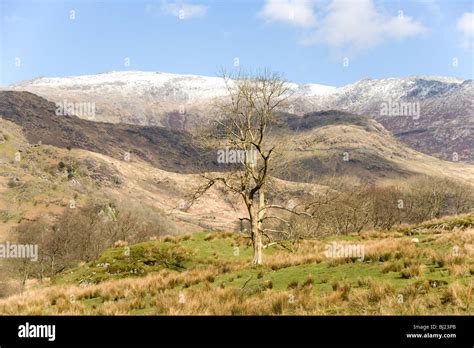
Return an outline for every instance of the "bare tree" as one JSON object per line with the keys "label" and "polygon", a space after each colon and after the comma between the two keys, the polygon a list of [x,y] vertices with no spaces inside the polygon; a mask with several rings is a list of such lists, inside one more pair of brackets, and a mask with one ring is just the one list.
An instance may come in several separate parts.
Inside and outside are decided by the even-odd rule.
{"label": "bare tree", "polygon": [[206,183],[197,189],[191,200],[191,204],[216,184],[222,185],[229,191],[240,196],[246,208],[248,215],[242,220],[247,220],[250,226],[250,235],[254,251],[253,264],[262,264],[263,239],[271,232],[283,232],[264,227],[264,222],[272,218],[283,222],[286,226],[290,226],[289,221],[280,216],[274,216],[269,214],[270,209],[278,209],[294,212],[294,208],[283,205],[269,204],[266,198],[266,194],[271,182],[271,174],[279,145],[277,137],[270,136],[271,128],[276,122],[276,112],[285,108],[292,93],[286,82],[282,80],[279,74],[265,70],[254,75],[240,72],[235,76],[222,74],[228,91],[228,99],[224,102],[220,102],[215,108],[218,113],[215,126],[210,133],[205,136],[207,144],[226,157],[216,161],[228,165],[225,171],[220,173],[206,173],[202,175]]}

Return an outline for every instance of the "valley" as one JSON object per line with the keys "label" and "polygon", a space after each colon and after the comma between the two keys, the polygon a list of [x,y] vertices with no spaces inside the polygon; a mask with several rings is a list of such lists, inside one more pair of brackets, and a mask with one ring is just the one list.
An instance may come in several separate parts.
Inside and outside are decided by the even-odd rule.
{"label": "valley", "polygon": [[[411,76],[405,78],[365,79],[340,87],[311,84],[300,85],[292,83],[288,84],[294,99],[286,110],[301,116],[308,112],[336,110],[373,117],[404,143],[423,153],[447,160],[452,160],[453,152],[457,153],[461,161],[473,161],[474,135],[474,114],[472,102],[474,98],[474,81],[440,76]],[[116,71],[96,75],[55,78],[44,77],[18,83],[6,88],[15,91],[29,91],[55,103],[65,100],[78,103],[96,102],[95,121],[155,126],[191,131],[202,122],[206,122],[215,115],[211,112],[213,103],[228,96],[228,90],[222,78],[192,75],[171,74],[160,72]],[[419,116],[411,117],[384,115],[383,108],[390,101],[394,103],[414,103],[419,105]]]}
{"label": "valley", "polygon": [[[319,208],[313,211],[314,221],[299,217],[290,219],[288,234],[270,236],[264,250],[265,266],[254,269],[247,265],[252,246],[246,236],[249,227],[242,222],[248,211],[239,196],[222,186],[215,186],[197,199],[191,199],[209,175],[225,175],[246,157],[238,150],[230,155],[229,147],[219,148],[199,138],[198,129],[172,127],[157,120],[150,123],[104,119],[103,109],[98,100],[97,118],[58,114],[56,103],[30,92],[0,91],[0,209],[0,242],[21,239],[34,243],[35,229],[58,231],[71,221],[78,226],[67,232],[79,236],[87,230],[95,244],[84,245],[79,250],[57,255],[58,269],[38,277],[28,275],[21,285],[16,274],[2,268],[5,300],[0,300],[0,310],[4,313],[41,314],[242,314],[262,313],[275,314],[467,313],[472,309],[472,215],[466,215],[467,222],[446,231],[442,222],[435,222],[436,229],[404,226],[453,214],[447,221],[457,221],[458,214],[469,214],[473,206],[474,165],[461,156],[457,161],[448,161],[416,151],[384,127],[386,120],[342,110],[313,111],[301,114],[279,110],[268,138],[269,144],[278,144],[278,154],[270,172],[272,185],[266,199],[296,210],[317,204]],[[120,294],[122,286],[136,286],[150,293],[149,283],[162,282],[166,289],[157,308],[148,297],[123,295],[125,303],[119,310],[103,293],[113,288]],[[349,255],[332,260],[323,254],[328,245],[369,250],[374,246],[387,256],[357,260]],[[445,261],[436,267],[442,248],[462,248],[463,259]],[[103,273],[102,265],[109,267],[118,261],[121,245],[126,245],[134,260],[124,259],[115,271]],[[224,298],[237,305],[210,306],[204,296]],[[311,92],[332,95],[336,90],[312,87]],[[163,247],[165,261],[153,260],[153,253]],[[192,299],[190,305],[169,302],[181,296]],[[78,300],[73,303],[62,302],[62,295],[70,293]],[[459,238],[450,246],[442,243],[451,233]],[[282,299],[289,296],[302,305],[284,304]],[[358,301],[367,301],[363,313],[356,309]],[[262,301],[270,296],[276,302],[267,308]],[[216,132],[207,121],[201,123],[207,132]],[[401,294],[409,298],[405,304],[395,304]],[[54,243],[64,243],[59,236],[50,235]],[[53,251],[50,244],[40,244],[40,249]],[[409,243],[412,239],[421,240],[420,248]],[[397,254],[402,245],[411,255]],[[425,289],[421,293],[411,289],[417,285]],[[50,304],[38,308],[37,299]],[[218,96],[214,81],[209,88]],[[280,260],[288,260],[289,264],[278,266]],[[194,289],[205,289],[198,297]],[[331,279],[320,278],[327,271]],[[195,117],[187,108],[186,117]],[[51,256],[40,258],[40,265]],[[170,281],[185,285],[166,285]],[[322,299],[314,303],[315,293]],[[34,266],[27,274],[38,272]]]}

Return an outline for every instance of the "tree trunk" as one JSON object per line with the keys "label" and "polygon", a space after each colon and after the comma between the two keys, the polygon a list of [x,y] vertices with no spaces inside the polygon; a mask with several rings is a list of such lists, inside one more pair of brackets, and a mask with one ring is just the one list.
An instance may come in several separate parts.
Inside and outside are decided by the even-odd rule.
{"label": "tree trunk", "polygon": [[256,226],[252,227],[253,231],[253,242],[254,254],[253,263],[254,265],[258,265],[262,264],[262,260],[263,244],[262,238],[261,231],[260,232]]}
{"label": "tree trunk", "polygon": [[261,188],[258,193],[259,197],[259,200],[256,211],[253,215],[252,228],[253,243],[254,251],[254,255],[253,264],[258,265],[262,264],[263,260],[263,219],[265,215],[265,205],[264,192]]}

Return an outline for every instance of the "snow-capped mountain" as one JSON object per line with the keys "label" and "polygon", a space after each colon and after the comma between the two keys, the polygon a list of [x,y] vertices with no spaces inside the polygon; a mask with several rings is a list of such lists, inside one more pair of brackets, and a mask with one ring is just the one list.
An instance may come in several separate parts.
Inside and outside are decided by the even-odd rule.
{"label": "snow-capped mountain", "polygon": [[309,109],[324,110],[336,109],[374,117],[396,136],[419,151],[450,160],[474,160],[474,81],[443,77],[414,76],[405,78],[393,78],[377,80],[367,79],[339,88],[331,94],[324,96],[315,96],[306,98],[310,104]]}
{"label": "snow-capped mountain", "polygon": [[[462,80],[450,77],[413,76],[404,78],[364,79],[339,88],[325,85],[309,84],[301,85],[290,83],[289,87],[294,93],[294,102],[289,112],[300,114],[309,112],[334,109],[372,116],[403,141],[420,151],[447,159],[474,160],[474,84],[472,80]],[[212,100],[226,96],[228,92],[222,78],[154,72],[128,71],[118,71],[92,75],[54,78],[42,77],[12,85],[8,89],[29,91],[57,103],[71,102],[78,103],[94,103],[95,109],[94,120],[115,123],[119,122],[143,125],[154,125],[182,129],[190,129],[204,119],[211,117]]]}
{"label": "snow-capped mountain", "polygon": [[[42,77],[12,85],[12,89],[33,89],[47,91],[53,89],[60,89],[82,94],[111,95],[133,96],[137,98],[156,98],[163,101],[185,103],[199,102],[205,100],[228,95],[228,90],[222,78],[193,75],[174,74],[158,72],[126,71],[114,71],[102,74],[54,78]],[[299,96],[309,97],[327,95],[335,91],[336,87],[314,84],[308,84],[300,85],[289,82],[289,87]]]}
{"label": "snow-capped mountain", "polygon": [[[200,117],[206,114],[213,99],[228,96],[228,90],[222,78],[191,75],[173,74],[158,72],[124,71],[115,71],[102,74],[55,78],[42,77],[12,85],[8,89],[29,91],[56,103],[72,102],[77,103],[95,103],[95,120],[116,123],[120,122],[144,125],[156,125],[177,128],[183,128],[190,123],[199,122]],[[313,84],[301,85],[289,84],[290,88],[294,90],[295,94],[306,97],[329,94],[336,89],[335,87]]]}
{"label": "snow-capped mountain", "polygon": [[[435,98],[444,98],[453,93],[472,93],[472,89],[473,85],[472,80],[463,81],[455,78],[443,77],[417,76],[403,78],[390,78],[377,80],[369,79],[364,79],[348,85],[338,88],[328,95],[315,95],[309,98],[311,102],[315,107],[324,108],[331,108],[335,106],[344,109],[348,109],[362,113],[372,113],[375,117],[377,113],[373,111],[374,108],[378,109],[378,114],[381,116],[381,103],[386,102],[390,100],[400,102],[423,102]],[[463,105],[451,105],[455,108]],[[419,116],[422,116],[422,109]]]}

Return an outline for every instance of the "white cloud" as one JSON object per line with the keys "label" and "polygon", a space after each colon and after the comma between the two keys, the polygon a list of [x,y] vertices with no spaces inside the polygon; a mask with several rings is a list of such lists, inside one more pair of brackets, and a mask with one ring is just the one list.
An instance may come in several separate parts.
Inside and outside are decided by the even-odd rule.
{"label": "white cloud", "polygon": [[457,24],[457,30],[461,32],[463,37],[461,44],[462,48],[471,49],[474,47],[474,12],[466,12],[458,19]]}
{"label": "white cloud", "polygon": [[315,15],[313,9],[314,0],[267,0],[262,10],[258,14],[258,16],[264,18],[267,23],[276,22],[284,22],[295,26],[310,27],[315,25],[316,21]]}
{"label": "white cloud", "polygon": [[381,9],[375,7],[373,0],[333,0],[324,2],[320,1],[312,1],[268,0],[259,15],[266,14],[265,19],[273,21],[284,21],[290,23],[287,19],[290,7],[298,8],[300,12],[300,25],[309,27],[301,42],[308,45],[319,44],[324,44],[334,48],[356,51],[368,48],[392,39],[399,40],[425,33],[426,29],[423,25],[404,14],[399,14],[392,16],[388,15]]}
{"label": "white cloud", "polygon": [[400,40],[409,37],[418,35],[426,32],[427,30],[421,23],[414,21],[411,17],[405,16],[397,16],[385,19],[380,16],[380,25],[382,28],[382,34],[385,34],[386,37],[392,37]]}
{"label": "white cloud", "polygon": [[333,0],[326,9],[326,13],[319,27],[306,38],[303,42],[307,44],[320,43],[326,44],[333,47],[340,48],[348,47],[350,49],[359,50],[371,47],[390,39],[402,39],[422,33],[426,30],[420,23],[416,22],[410,17],[403,14],[390,17],[385,15],[380,11],[376,9],[372,0],[346,1],[348,0]]}
{"label": "white cloud", "polygon": [[202,5],[198,4],[192,4],[181,1],[170,2],[166,0],[162,0],[160,6],[150,5],[146,6],[146,11],[150,13],[157,13],[165,15],[169,15],[177,17],[181,19],[187,19],[206,16],[207,10],[207,6]]}

